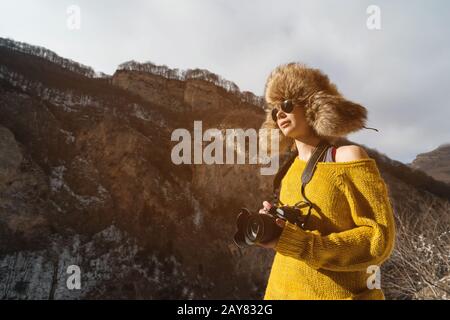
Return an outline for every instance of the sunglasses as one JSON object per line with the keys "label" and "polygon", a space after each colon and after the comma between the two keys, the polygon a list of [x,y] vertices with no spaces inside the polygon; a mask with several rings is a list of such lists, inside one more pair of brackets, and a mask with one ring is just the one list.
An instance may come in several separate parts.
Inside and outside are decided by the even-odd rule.
{"label": "sunglasses", "polygon": [[[292,112],[294,107],[294,103],[293,100],[287,99],[288,100],[284,100],[280,105],[280,109],[284,112],[286,113],[290,113]],[[279,110],[277,107],[273,107],[273,108],[271,112],[272,118],[274,122],[277,122],[277,115]]]}

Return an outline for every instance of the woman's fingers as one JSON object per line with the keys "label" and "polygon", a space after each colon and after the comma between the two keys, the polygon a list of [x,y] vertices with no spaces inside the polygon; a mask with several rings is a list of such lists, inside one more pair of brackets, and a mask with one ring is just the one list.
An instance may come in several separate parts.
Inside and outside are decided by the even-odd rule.
{"label": "woman's fingers", "polygon": [[264,201],[263,204],[263,208],[259,210],[259,213],[268,213],[268,210],[272,207],[270,203],[266,201]]}
{"label": "woman's fingers", "polygon": [[264,201],[263,204],[264,208],[268,210],[273,206],[267,201]]}

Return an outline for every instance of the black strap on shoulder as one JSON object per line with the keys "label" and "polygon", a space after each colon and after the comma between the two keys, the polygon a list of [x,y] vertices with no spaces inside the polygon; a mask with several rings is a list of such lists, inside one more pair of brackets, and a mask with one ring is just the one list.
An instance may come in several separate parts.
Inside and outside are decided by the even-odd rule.
{"label": "black strap on shoulder", "polygon": [[[310,181],[314,173],[317,163],[324,159],[326,152],[330,145],[327,141],[321,140],[314,150],[310,158],[307,163],[305,168],[302,174],[301,181],[301,193],[304,199],[304,202],[303,200],[296,204],[305,203],[309,207],[307,215],[304,221],[301,225],[303,229],[305,225],[310,216],[313,203],[306,197],[305,192],[305,187]],[[279,198],[281,182],[294,160],[298,156],[298,152],[294,152],[294,153],[290,155],[285,163],[279,170],[276,175],[274,179],[273,186],[273,191],[274,197],[273,204],[277,206],[280,204],[284,205]]]}
{"label": "black strap on shoulder", "polygon": [[304,170],[301,178],[302,184],[302,194],[306,201],[306,198],[304,194],[304,189],[311,179],[315,170],[316,166],[318,162],[324,159],[325,153],[329,146],[329,144],[325,141],[321,141],[318,145],[314,150],[312,155],[308,161]]}

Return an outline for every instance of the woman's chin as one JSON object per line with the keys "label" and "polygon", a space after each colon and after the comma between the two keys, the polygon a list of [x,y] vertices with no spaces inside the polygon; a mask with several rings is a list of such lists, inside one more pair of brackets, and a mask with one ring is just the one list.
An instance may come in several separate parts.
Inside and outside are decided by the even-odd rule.
{"label": "woman's chin", "polygon": [[288,127],[284,128],[281,128],[281,130],[284,136],[292,138],[292,130],[293,132],[292,127],[291,129],[289,125]]}

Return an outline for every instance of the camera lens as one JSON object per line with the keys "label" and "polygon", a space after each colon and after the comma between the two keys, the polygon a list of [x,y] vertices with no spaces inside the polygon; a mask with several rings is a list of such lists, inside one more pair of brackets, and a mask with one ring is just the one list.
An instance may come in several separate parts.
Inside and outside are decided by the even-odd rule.
{"label": "camera lens", "polygon": [[246,236],[248,240],[253,242],[257,241],[262,237],[264,228],[263,223],[264,223],[259,215],[252,215],[249,219],[246,230]]}
{"label": "camera lens", "polygon": [[252,236],[255,238],[257,237],[258,232],[260,228],[259,229],[259,224],[255,221],[253,221],[250,226]]}
{"label": "camera lens", "polygon": [[[236,220],[237,230],[234,236],[234,241],[239,247],[243,247],[246,245],[253,245],[257,243],[264,243],[280,235],[282,229],[275,223],[275,219],[273,214],[251,214],[247,209],[243,208]],[[272,208],[270,209],[274,211],[276,209]]]}

